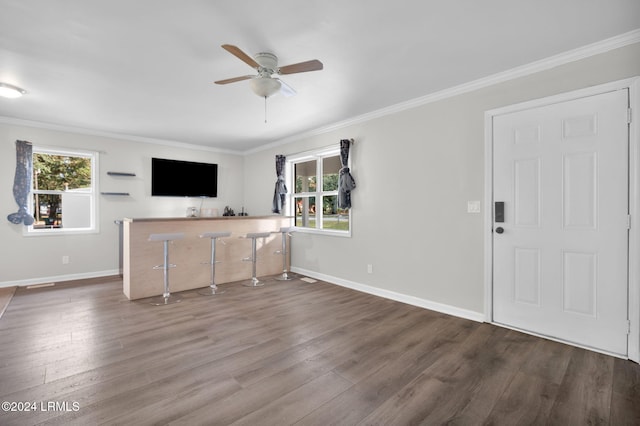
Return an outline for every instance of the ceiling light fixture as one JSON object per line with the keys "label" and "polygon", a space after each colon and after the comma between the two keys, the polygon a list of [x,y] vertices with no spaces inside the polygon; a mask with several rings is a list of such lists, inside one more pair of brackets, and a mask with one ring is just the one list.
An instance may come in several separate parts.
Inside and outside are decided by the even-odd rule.
{"label": "ceiling light fixture", "polygon": [[281,82],[277,79],[272,78],[268,76],[259,76],[251,79],[250,84],[252,91],[257,95],[264,98],[265,118],[265,123],[267,123],[267,98],[278,92],[282,86]]}
{"label": "ceiling light fixture", "polygon": [[5,83],[0,82],[0,96],[7,98],[16,98],[20,97],[25,94],[27,94],[25,90],[16,86]]}
{"label": "ceiling light fixture", "polygon": [[255,77],[250,82],[251,88],[255,94],[261,97],[269,97],[278,92],[281,88],[281,84],[279,80],[274,78],[266,77]]}

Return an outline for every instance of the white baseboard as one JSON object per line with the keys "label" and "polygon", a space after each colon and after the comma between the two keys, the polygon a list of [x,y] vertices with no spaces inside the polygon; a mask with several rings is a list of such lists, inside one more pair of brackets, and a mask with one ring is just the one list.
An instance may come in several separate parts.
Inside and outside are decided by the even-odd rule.
{"label": "white baseboard", "polygon": [[61,282],[102,277],[111,276],[120,274],[120,270],[109,270],[105,271],[100,271],[85,273],[73,274],[45,277],[30,279],[11,281],[0,282],[0,288],[18,286],[26,286]]}
{"label": "white baseboard", "polygon": [[304,275],[344,287],[392,300],[427,309],[446,314],[478,322],[485,322],[485,314],[460,308],[453,306],[424,299],[370,286],[308,270],[292,266],[291,271],[298,274]]}
{"label": "white baseboard", "polygon": [[[454,316],[478,322],[484,322],[485,316],[481,313],[460,308],[383,289],[304,269],[300,268],[292,267],[290,271],[300,274],[365,293],[427,309]],[[103,277],[108,276],[119,275],[119,270],[109,270],[86,273],[72,274],[46,277],[14,281],[0,282],[0,288],[16,286],[26,286],[53,283],[76,280]]]}

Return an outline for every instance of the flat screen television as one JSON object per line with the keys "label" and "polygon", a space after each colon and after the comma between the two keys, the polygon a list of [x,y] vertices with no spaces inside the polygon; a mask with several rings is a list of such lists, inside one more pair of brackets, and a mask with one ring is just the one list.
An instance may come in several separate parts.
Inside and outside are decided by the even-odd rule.
{"label": "flat screen television", "polygon": [[218,166],[217,164],[156,158],[152,158],[152,163],[151,196],[201,197],[217,197],[217,174]]}

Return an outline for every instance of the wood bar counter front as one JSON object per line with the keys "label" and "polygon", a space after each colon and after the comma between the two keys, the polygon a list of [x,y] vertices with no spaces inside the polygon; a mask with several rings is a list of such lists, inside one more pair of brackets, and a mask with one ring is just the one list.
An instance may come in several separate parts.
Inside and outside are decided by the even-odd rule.
{"label": "wood bar counter front", "polygon": [[251,239],[242,238],[246,233],[263,232],[274,232],[269,238],[257,240],[257,276],[264,276],[282,273],[282,256],[274,252],[281,249],[281,235],[278,231],[282,227],[291,226],[292,218],[284,216],[231,216],[233,217],[197,218],[151,218],[135,219],[125,218],[123,222],[123,292],[131,300],[160,295],[163,293],[163,271],[152,267],[163,263],[163,243],[148,241],[150,235],[156,233],[185,233],[185,238],[169,244],[169,263],[177,265],[169,271],[171,293],[205,287],[210,284],[210,257],[211,239],[198,237],[202,233],[229,231],[232,236],[223,239],[225,244],[218,242],[216,253],[216,284],[225,283],[250,279],[252,274],[252,264],[241,259],[251,256]]}

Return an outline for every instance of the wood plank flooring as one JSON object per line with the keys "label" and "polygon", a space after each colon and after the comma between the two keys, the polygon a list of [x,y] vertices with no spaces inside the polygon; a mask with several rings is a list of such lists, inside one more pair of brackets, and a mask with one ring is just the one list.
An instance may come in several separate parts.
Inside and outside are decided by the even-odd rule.
{"label": "wood plank flooring", "polygon": [[227,292],[210,298],[186,291],[180,304],[157,307],[125,299],[120,279],[107,279],[88,285],[75,284],[30,290],[19,288],[0,321],[0,400],[29,405],[30,412],[0,411],[0,425],[81,425],[104,424],[134,425],[159,424],[186,425],[407,425],[411,424],[500,425],[540,424],[563,425],[640,425],[640,365],[490,325],[456,318],[324,283],[270,281],[262,288],[248,288],[236,283],[219,286]]}

